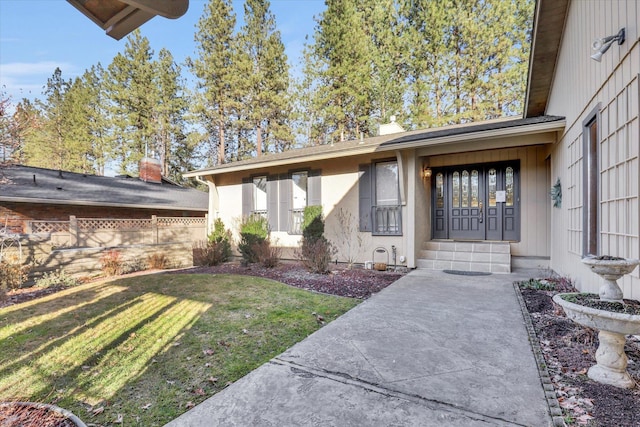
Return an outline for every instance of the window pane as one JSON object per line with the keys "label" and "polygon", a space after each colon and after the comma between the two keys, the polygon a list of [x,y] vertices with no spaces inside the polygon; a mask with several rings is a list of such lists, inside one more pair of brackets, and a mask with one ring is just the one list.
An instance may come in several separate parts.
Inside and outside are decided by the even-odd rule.
{"label": "window pane", "polygon": [[466,170],[462,172],[462,177],[461,188],[462,188],[461,205],[463,207],[469,207],[469,174]]}
{"label": "window pane", "polygon": [[444,200],[443,191],[444,183],[443,174],[439,172],[436,176],[436,204],[437,208],[443,208],[444,206]]}
{"label": "window pane", "polygon": [[293,209],[304,209],[307,205],[307,184],[308,180],[307,172],[301,172],[292,174],[293,192],[292,191],[293,203]]}
{"label": "window pane", "polygon": [[489,172],[488,181],[489,181],[488,185],[489,195],[489,206],[495,207],[496,205],[496,197],[497,183],[496,170],[494,169],[490,169]]}
{"label": "window pane", "polygon": [[506,202],[506,206],[514,206],[514,175],[513,168],[509,167],[507,169],[506,167],[505,178]]}
{"label": "window pane", "polygon": [[267,195],[266,191],[267,185],[267,178],[264,176],[260,177],[253,178],[254,188],[254,211],[267,211]]}
{"label": "window pane", "polygon": [[457,171],[453,173],[452,184],[452,206],[455,207],[459,207],[460,203],[459,204],[460,192],[460,180],[459,171],[458,173]]}
{"label": "window pane", "polygon": [[471,174],[471,207],[478,207],[479,199],[478,201],[479,182],[478,170],[473,170]]}
{"label": "window pane", "polygon": [[399,192],[398,169],[396,162],[376,163],[376,205],[399,205]]}

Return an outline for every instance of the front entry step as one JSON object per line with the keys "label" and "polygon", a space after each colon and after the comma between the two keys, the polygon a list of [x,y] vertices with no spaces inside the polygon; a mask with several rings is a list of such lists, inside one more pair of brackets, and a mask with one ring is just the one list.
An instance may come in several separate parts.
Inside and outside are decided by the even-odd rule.
{"label": "front entry step", "polygon": [[498,273],[511,273],[511,265],[510,246],[509,242],[478,241],[478,242],[439,240],[424,242],[417,261],[417,267],[426,269],[472,271]]}

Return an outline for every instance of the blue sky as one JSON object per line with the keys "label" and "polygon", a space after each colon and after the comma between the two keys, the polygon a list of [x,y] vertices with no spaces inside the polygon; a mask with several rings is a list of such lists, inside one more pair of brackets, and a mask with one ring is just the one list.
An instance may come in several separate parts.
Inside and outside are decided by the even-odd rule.
{"label": "blue sky", "polygon": [[[0,0],[0,89],[12,96],[13,101],[17,102],[24,97],[31,99],[42,98],[42,88],[57,66],[61,68],[63,78],[68,79],[81,75],[86,69],[99,62],[106,67],[117,53],[123,51],[126,38],[117,41],[106,35],[104,31],[64,0]],[[194,34],[196,25],[207,3],[205,0],[190,0],[189,10],[184,16],[174,21],[157,16],[141,27],[142,34],[148,38],[152,48],[156,53],[164,47],[171,51],[176,61],[181,64],[187,56],[195,56]],[[292,66],[297,66],[307,33],[311,37],[315,27],[314,16],[318,16],[325,8],[324,0],[271,0],[271,10],[274,14],[285,45],[289,61]],[[233,7],[240,25],[243,14],[243,0],[233,0]]]}

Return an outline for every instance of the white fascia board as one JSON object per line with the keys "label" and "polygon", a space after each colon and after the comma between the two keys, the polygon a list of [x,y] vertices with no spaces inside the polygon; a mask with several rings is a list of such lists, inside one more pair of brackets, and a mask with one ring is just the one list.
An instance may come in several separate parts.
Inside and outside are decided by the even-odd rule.
{"label": "white fascia board", "polygon": [[[416,149],[453,143],[462,143],[473,142],[510,136],[530,135],[552,131],[563,131],[566,125],[566,120],[557,120],[552,122],[530,124],[469,133],[444,136],[435,138],[419,139],[402,143],[394,143],[383,145],[385,143],[367,144],[367,142],[343,150],[317,153],[312,155],[302,155],[284,159],[268,160],[228,167],[198,170],[182,174],[187,178],[219,175],[228,173],[252,170],[259,168],[264,168],[295,164],[302,162],[311,162],[358,155],[409,149]],[[394,134],[394,136],[402,137],[402,134]],[[519,145],[514,140],[514,146]]]}

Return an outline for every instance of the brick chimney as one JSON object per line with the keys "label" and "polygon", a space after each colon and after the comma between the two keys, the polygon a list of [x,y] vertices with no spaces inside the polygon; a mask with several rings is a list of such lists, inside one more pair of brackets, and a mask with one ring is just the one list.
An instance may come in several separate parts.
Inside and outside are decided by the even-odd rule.
{"label": "brick chimney", "polygon": [[160,160],[146,157],[140,161],[139,172],[139,177],[142,181],[154,183],[161,183],[162,176],[161,175],[161,165]]}

